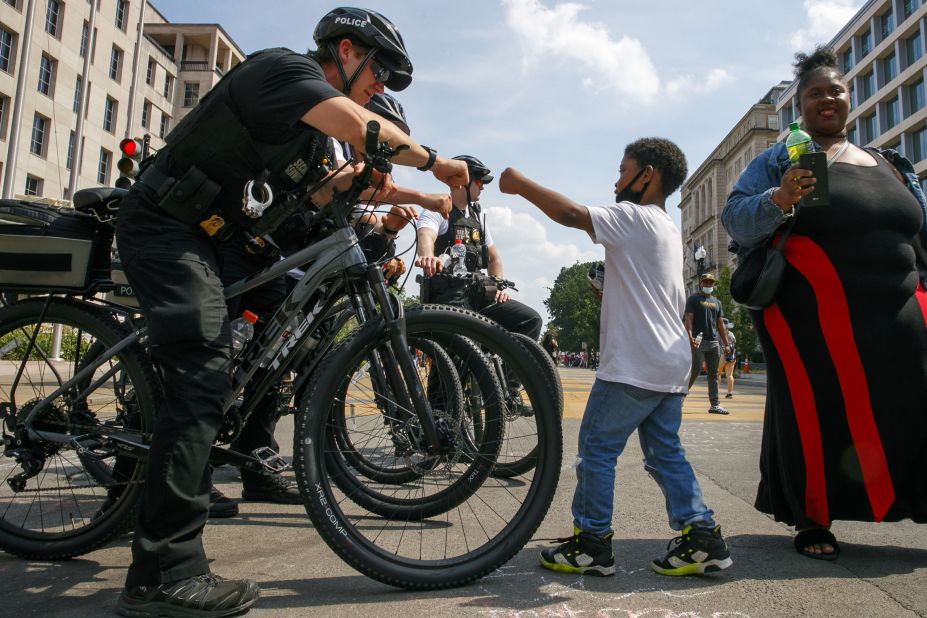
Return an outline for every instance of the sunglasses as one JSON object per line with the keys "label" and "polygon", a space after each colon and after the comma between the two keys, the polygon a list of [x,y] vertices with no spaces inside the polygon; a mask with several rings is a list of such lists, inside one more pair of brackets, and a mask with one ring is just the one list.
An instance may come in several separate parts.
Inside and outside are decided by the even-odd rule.
{"label": "sunglasses", "polygon": [[375,81],[384,84],[391,78],[391,71],[378,63],[375,59],[370,59],[370,65]]}

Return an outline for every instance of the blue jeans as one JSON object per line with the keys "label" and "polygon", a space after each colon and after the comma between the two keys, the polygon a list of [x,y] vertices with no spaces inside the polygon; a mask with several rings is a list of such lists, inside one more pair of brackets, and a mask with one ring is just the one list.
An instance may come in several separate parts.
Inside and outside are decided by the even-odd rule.
{"label": "blue jeans", "polygon": [[676,531],[692,524],[714,527],[713,512],[704,504],[700,488],[679,439],[683,394],[661,393],[625,384],[596,379],[590,395],[580,429],[577,468],[577,484],[572,506],[575,527],[601,537],[611,532],[617,458],[623,451],[629,437],[637,429],[644,457],[645,468],[659,485],[664,493],[669,524]]}

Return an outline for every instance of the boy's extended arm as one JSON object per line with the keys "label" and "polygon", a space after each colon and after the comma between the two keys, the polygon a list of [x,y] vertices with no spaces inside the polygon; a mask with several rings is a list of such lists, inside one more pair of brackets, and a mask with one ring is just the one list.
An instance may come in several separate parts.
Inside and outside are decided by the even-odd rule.
{"label": "boy's extended arm", "polygon": [[504,193],[519,195],[543,211],[549,218],[558,223],[565,226],[583,230],[590,234],[594,234],[591,215],[585,206],[576,203],[559,193],[543,186],[529,179],[513,168],[508,168],[503,171],[499,181],[499,189]]}

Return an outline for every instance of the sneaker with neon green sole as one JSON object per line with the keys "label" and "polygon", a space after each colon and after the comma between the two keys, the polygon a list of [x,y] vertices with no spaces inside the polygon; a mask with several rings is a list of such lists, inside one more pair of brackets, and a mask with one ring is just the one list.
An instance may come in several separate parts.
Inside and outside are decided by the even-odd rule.
{"label": "sneaker with neon green sole", "polygon": [[726,569],[732,565],[729,549],[721,534],[720,525],[713,528],[689,526],[683,530],[681,535],[671,540],[667,547],[668,551],[663,558],[655,559],[651,564],[651,569],[659,574],[671,576],[681,576],[714,572]]}
{"label": "sneaker with neon green sole", "polygon": [[576,529],[574,529],[574,536],[558,539],[562,544],[558,546],[542,550],[539,557],[541,566],[559,572],[574,573],[601,576],[610,576],[615,573],[614,556],[611,543],[613,535],[612,533],[602,537]]}

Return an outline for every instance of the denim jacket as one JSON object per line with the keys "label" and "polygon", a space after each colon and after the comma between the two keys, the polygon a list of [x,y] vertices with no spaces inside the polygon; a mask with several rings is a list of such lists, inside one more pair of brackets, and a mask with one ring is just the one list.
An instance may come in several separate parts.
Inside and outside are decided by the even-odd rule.
{"label": "denim jacket", "polygon": [[[777,143],[759,155],[748,165],[734,186],[722,211],[721,220],[724,227],[733,240],[731,249],[736,249],[739,262],[753,250],[762,246],[788,218],[772,200],[772,192],[780,185],[783,175],[791,166],[784,143]],[[878,150],[902,174],[907,186],[920,205],[924,216],[916,249],[927,248],[927,200],[919,183],[912,164],[896,150]],[[921,256],[922,251],[918,251],[918,267],[923,281],[927,266]],[[795,207],[795,216],[800,216],[801,207],[799,203]],[[821,146],[815,144],[819,151]]]}

